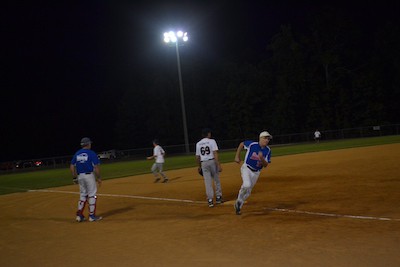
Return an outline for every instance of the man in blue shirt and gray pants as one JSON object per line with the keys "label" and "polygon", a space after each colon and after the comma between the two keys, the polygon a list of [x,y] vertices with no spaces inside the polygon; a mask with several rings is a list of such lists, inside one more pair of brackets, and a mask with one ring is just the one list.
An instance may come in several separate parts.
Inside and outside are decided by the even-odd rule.
{"label": "man in blue shirt and gray pants", "polygon": [[80,188],[80,199],[78,203],[78,209],[76,215],[76,221],[81,222],[85,220],[83,213],[87,201],[89,205],[89,221],[92,222],[97,221],[102,219],[102,217],[97,217],[95,213],[96,213],[97,188],[96,181],[100,187],[101,182],[99,166],[100,162],[97,155],[91,148],[92,141],[87,137],[83,137],[80,144],[82,148],[76,152],[71,161],[70,168],[73,178],[74,183],[78,183]]}

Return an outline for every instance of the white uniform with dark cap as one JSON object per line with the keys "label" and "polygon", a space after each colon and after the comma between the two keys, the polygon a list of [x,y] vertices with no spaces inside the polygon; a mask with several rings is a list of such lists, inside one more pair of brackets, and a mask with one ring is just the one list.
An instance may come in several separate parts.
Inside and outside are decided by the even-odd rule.
{"label": "white uniform with dark cap", "polygon": [[[148,160],[152,159],[156,159],[152,166],[151,170],[155,178],[154,182],[156,183],[156,182],[160,181],[161,178],[163,178],[163,183],[167,183],[168,182],[168,178],[163,171],[163,165],[165,161],[164,158],[165,152],[163,148],[159,145],[159,141],[157,139],[153,140],[153,147],[154,145],[153,151],[153,155],[149,157],[147,157]],[[157,175],[159,174],[160,176]]]}
{"label": "white uniform with dark cap", "polygon": [[214,195],[213,180],[215,184],[216,203],[218,204],[222,203],[222,192],[221,185],[219,177],[219,172],[222,171],[219,161],[218,156],[218,148],[217,144],[215,140],[210,138],[211,136],[211,129],[203,129],[202,133],[203,137],[196,145],[196,158],[200,168],[202,168],[205,185],[207,199],[209,207],[213,207],[214,205],[213,201]]}

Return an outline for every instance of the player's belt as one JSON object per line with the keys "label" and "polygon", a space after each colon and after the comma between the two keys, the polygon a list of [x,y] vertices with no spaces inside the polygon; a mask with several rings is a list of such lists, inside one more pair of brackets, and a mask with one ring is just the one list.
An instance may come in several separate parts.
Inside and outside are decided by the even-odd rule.
{"label": "player's belt", "polygon": [[254,169],[247,165],[246,165],[248,169],[249,169],[253,172],[258,172],[261,170],[258,170]]}
{"label": "player's belt", "polygon": [[89,175],[93,173],[91,172],[87,172],[85,173],[78,173],[80,174],[84,174]]}
{"label": "player's belt", "polygon": [[214,160],[214,158],[210,159],[200,161],[202,162],[209,161],[210,160]]}

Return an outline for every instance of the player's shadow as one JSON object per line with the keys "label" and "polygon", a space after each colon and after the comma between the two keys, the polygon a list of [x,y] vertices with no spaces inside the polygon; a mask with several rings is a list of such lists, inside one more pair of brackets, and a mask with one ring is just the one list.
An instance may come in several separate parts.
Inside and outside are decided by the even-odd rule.
{"label": "player's shadow", "polygon": [[278,203],[269,207],[255,208],[254,207],[250,209],[250,211],[245,215],[248,216],[264,216],[268,215],[275,214],[278,212],[282,212],[282,210],[297,210],[297,207],[301,205],[307,204],[309,202],[300,201],[302,202],[290,203]]}
{"label": "player's shadow", "polygon": [[177,176],[179,177],[172,177],[174,178],[169,177],[169,181],[175,181],[180,179],[184,177],[180,176]]}
{"label": "player's shadow", "polygon": [[115,215],[124,213],[134,210],[134,207],[132,206],[127,206],[129,207],[125,207],[117,209],[112,210],[105,212],[102,213],[101,216],[106,217],[112,216]]}
{"label": "player's shadow", "polygon": [[[169,177],[169,182],[176,181],[181,179],[185,177],[179,176],[175,177]],[[182,181],[177,181],[180,182],[188,182],[196,180],[197,179],[189,179]]]}

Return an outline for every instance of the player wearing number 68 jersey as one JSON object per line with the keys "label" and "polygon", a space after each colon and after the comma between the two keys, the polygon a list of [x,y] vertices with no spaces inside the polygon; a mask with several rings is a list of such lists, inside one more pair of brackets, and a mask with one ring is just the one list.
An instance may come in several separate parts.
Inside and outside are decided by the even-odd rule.
{"label": "player wearing number 68 jersey", "polygon": [[215,189],[216,203],[221,205],[222,201],[222,194],[221,185],[219,177],[219,173],[222,169],[218,156],[218,147],[216,141],[213,139],[211,139],[211,130],[207,128],[202,130],[202,138],[196,145],[196,158],[198,165],[199,171],[202,171],[205,184],[206,194],[209,208],[214,206],[213,198],[214,200],[214,193],[213,182],[215,185]]}

